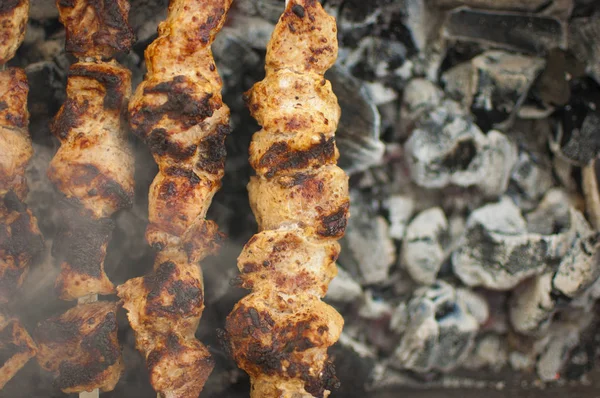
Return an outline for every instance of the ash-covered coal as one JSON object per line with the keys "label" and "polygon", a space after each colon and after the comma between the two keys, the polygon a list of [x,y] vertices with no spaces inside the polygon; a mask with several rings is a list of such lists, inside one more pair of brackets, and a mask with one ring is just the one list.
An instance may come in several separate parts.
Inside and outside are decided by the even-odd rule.
{"label": "ash-covered coal", "polygon": [[[325,0],[323,5],[337,18],[340,57],[328,76],[338,97],[343,115],[337,135],[342,167],[351,175],[351,215],[336,276],[325,299],[344,315],[345,329],[333,352],[342,388],[331,397],[389,396],[382,390],[403,387],[509,387],[511,392],[533,379],[557,385],[567,379],[581,382],[592,369],[599,340],[595,339],[596,307],[600,294],[600,225],[599,62],[600,3],[586,0],[517,1],[513,0],[415,0],[393,1]],[[219,257],[205,260],[206,310],[197,335],[209,344],[217,364],[202,396],[247,397],[248,379],[220,347],[215,329],[223,327],[225,316],[244,292],[229,283],[238,275],[235,259],[256,228],[245,189],[249,179],[248,148],[251,136],[258,128],[244,105],[242,94],[263,77],[265,47],[284,0],[237,0],[213,50],[224,82],[224,100],[231,107],[233,133],[227,139],[226,175],[209,214],[228,236]],[[69,58],[63,50],[65,37],[52,2],[33,0],[28,37],[12,63],[26,68],[31,85],[30,108],[35,154],[29,173],[30,193],[27,202],[36,213],[49,248],[58,225],[57,196],[44,175],[56,147],[47,125],[62,102]],[[149,271],[154,255],[142,236],[147,222],[147,192],[156,167],[147,149],[133,138],[136,154],[136,199],[133,209],[118,215],[105,269],[116,283]],[[66,308],[52,293],[56,268],[48,252],[40,264],[31,271],[14,308],[29,330],[39,321]],[[156,26],[164,17],[168,0],[132,0],[131,20],[139,40],[132,52],[118,60],[132,69],[134,85],[140,83],[144,72],[143,51],[156,34]],[[120,313],[119,325],[126,369],[116,389],[106,397],[152,396],[147,374],[126,320]],[[2,391],[7,396],[63,396],[35,363],[30,363]]]}

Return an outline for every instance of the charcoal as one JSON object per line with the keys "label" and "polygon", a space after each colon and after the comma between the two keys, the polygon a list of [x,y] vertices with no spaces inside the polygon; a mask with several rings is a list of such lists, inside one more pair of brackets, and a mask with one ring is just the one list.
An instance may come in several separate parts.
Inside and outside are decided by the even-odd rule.
{"label": "charcoal", "polygon": [[562,258],[552,282],[554,288],[561,294],[571,298],[580,295],[597,280],[600,275],[600,232],[593,231],[581,213],[573,209],[571,219],[572,227],[576,232],[576,236],[567,252]]}
{"label": "charcoal", "polygon": [[492,11],[476,10],[462,7],[451,11],[445,26],[446,35],[450,38],[454,39],[488,44],[509,50],[535,54],[543,54],[553,48],[559,47],[564,41],[565,34],[560,21],[555,18],[526,14],[511,13],[498,11]]}
{"label": "charcoal", "polygon": [[417,78],[410,81],[405,88],[401,109],[400,125],[397,134],[398,137],[410,134],[414,129],[426,115],[440,105],[444,94],[442,90],[432,83],[424,79]]}
{"label": "charcoal", "polygon": [[389,232],[391,237],[396,240],[402,240],[405,234],[406,228],[410,219],[413,214],[415,206],[415,202],[413,198],[403,195],[394,195],[387,200],[390,224],[390,230]]}
{"label": "charcoal", "polygon": [[406,302],[402,301],[396,307],[393,311],[391,315],[390,322],[390,326],[389,324],[391,330],[396,333],[401,334],[405,332],[408,325],[409,317],[408,311],[408,307]]}
{"label": "charcoal", "polygon": [[475,292],[466,288],[460,287],[456,289],[456,295],[457,301],[461,302],[471,315],[473,315],[480,325],[484,324],[488,321],[490,317],[490,313],[489,306],[487,301],[482,295]]}
{"label": "charcoal", "polygon": [[326,299],[338,303],[349,303],[357,301],[363,294],[362,288],[352,277],[349,273],[342,268],[338,266],[338,274],[331,282],[327,292]]}
{"label": "charcoal", "polygon": [[554,183],[551,166],[551,162],[548,156],[544,154],[536,154],[521,150],[518,155],[517,161],[512,170],[509,187],[507,193],[511,198],[522,210],[527,211],[532,210],[536,207],[538,202],[549,189],[553,187]]}
{"label": "charcoal", "polygon": [[359,41],[356,48],[351,51],[345,56],[341,62],[347,69],[355,75],[360,75],[364,80],[371,81],[376,80],[390,84],[395,84],[395,70],[400,67],[405,63],[407,56],[407,49],[400,41],[378,37],[366,36]]}
{"label": "charcoal", "polygon": [[536,335],[543,334],[549,329],[552,317],[555,312],[555,303],[552,297],[552,282],[553,274],[552,272],[536,276],[520,284],[512,293],[509,309],[509,316],[511,324],[516,332],[526,335]]}
{"label": "charcoal", "polygon": [[262,66],[262,61],[258,55],[251,49],[250,45],[235,35],[235,31],[228,27],[222,30],[213,43],[212,50],[219,67],[219,73],[227,89],[231,90],[239,87],[243,89],[245,83],[243,78],[246,76],[248,69],[258,69]]}
{"label": "charcoal", "polygon": [[368,201],[366,195],[351,191],[350,219],[349,217],[346,233],[341,242],[343,248],[338,262],[353,276],[363,284],[378,284],[387,282],[390,268],[396,260],[395,247],[389,235],[389,227],[386,220],[377,214],[375,210]]}
{"label": "charcoal", "polygon": [[342,112],[336,136],[336,140],[341,156],[338,163],[349,175],[358,171],[362,171],[381,163],[384,151],[384,146],[380,139],[380,116],[364,85],[357,79],[353,78],[344,68],[337,66],[328,71],[326,77],[331,81],[333,89],[338,98]]}
{"label": "charcoal", "polygon": [[600,43],[598,39],[600,32],[600,9],[593,14],[589,16],[574,18],[569,22],[569,47],[581,61],[586,63],[589,74],[600,84]]}
{"label": "charcoal", "polygon": [[[558,147],[558,153],[572,163],[579,166],[583,166],[587,164],[593,159],[597,157],[600,152],[600,112],[592,111],[586,115],[580,128],[574,126],[569,132],[562,130],[564,126],[559,126],[560,130],[555,147]],[[558,144],[558,141],[563,141],[565,144]]]}
{"label": "charcoal", "polygon": [[567,323],[563,323],[553,325],[551,338],[539,358],[536,367],[537,373],[541,380],[546,381],[555,381],[559,375],[563,366],[568,360],[570,351],[579,345],[580,341],[580,326]]}
{"label": "charcoal", "polygon": [[582,170],[582,189],[584,194],[586,205],[586,213],[593,228],[600,231],[600,158],[593,161]]}
{"label": "charcoal", "polygon": [[457,298],[456,290],[450,285],[441,281],[430,287],[424,287],[416,291],[408,306],[408,326],[399,345],[394,353],[394,366],[418,372],[428,372],[434,370],[448,371],[457,367],[465,360],[473,346],[480,325],[477,320],[469,311],[463,301]]}
{"label": "charcoal", "polygon": [[420,213],[411,221],[406,230],[406,234],[403,240],[401,256],[401,263],[413,280],[424,285],[430,285],[434,283],[438,272],[445,257],[444,248],[442,244],[448,232],[448,222],[442,208],[436,207],[424,211]]}
{"label": "charcoal", "polygon": [[544,235],[550,235],[563,228],[569,225],[570,211],[570,199],[567,193],[563,190],[559,188],[552,188],[546,193],[536,209],[526,214],[527,226],[527,230],[532,233],[536,233]]}
{"label": "charcoal", "polygon": [[458,103],[451,100],[442,100],[439,106],[433,109],[431,105],[421,105],[425,99],[431,97],[436,101],[438,97],[438,90],[425,81],[419,81],[413,86],[425,88],[427,95],[417,95],[412,88],[405,96],[405,113],[415,122],[407,121],[417,127],[412,133],[405,146],[411,177],[416,184],[428,188],[441,188],[451,185],[463,187],[478,186],[485,195],[495,196],[505,190],[510,170],[516,158],[514,145],[502,133],[496,132],[486,135],[475,125]]}
{"label": "charcoal", "polygon": [[565,231],[555,235],[546,236],[527,232],[526,223],[518,207],[509,199],[505,197],[499,201],[482,207],[473,212],[468,218],[466,231],[457,250],[452,255],[452,263],[455,274],[468,286],[483,286],[490,289],[501,290],[511,289],[527,278],[542,273],[548,265],[554,262],[564,254],[568,245],[567,240],[572,233]]}
{"label": "charcoal", "polygon": [[500,0],[502,1],[494,0],[433,0],[432,3],[436,6],[444,9],[447,8],[454,8],[462,6],[466,6],[474,8],[492,10],[496,9],[501,10],[521,11],[530,12],[534,12],[549,2],[546,0],[530,0],[526,1],[518,0]]}
{"label": "charcoal", "polygon": [[479,370],[483,368],[489,368],[494,371],[498,371],[506,365],[508,361],[508,351],[505,339],[501,335],[489,333],[479,337],[471,354],[466,360],[462,367],[473,370]]}

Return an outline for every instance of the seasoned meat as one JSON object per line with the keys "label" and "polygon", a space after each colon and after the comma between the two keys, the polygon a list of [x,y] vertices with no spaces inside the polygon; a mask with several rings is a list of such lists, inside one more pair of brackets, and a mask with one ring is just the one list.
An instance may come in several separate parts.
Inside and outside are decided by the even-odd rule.
{"label": "seasoned meat", "polygon": [[329,283],[337,273],[336,263],[340,245],[335,241],[343,236],[348,218],[348,177],[336,164],[339,155],[335,143],[335,133],[340,115],[340,109],[330,84],[322,75],[332,66],[337,56],[336,26],[333,18],[327,15],[317,0],[290,0],[277,25],[267,48],[265,79],[246,93],[246,99],[251,113],[263,128],[253,136],[250,148],[250,162],[256,173],[248,185],[250,203],[260,231],[249,240],[238,259],[241,286],[253,292],[239,301],[227,319],[226,331],[222,336],[237,364],[250,375],[252,384],[251,397],[267,398],[327,397],[338,384],[333,366],[328,358],[327,349],[338,340],[343,326],[343,318],[331,307],[320,300],[326,293]]}
{"label": "seasoned meat", "polygon": [[128,16],[130,5],[127,0],[56,0],[60,19],[66,30],[66,50],[79,58],[85,58],[102,59],[111,58],[120,52],[128,52],[135,39],[132,30],[128,23]]}
{"label": "seasoned meat", "polygon": [[0,304],[4,304],[14,299],[28,272],[29,267],[44,249],[43,237],[37,225],[37,221],[31,212],[12,190],[0,200]]}
{"label": "seasoned meat", "polygon": [[34,342],[28,333],[17,319],[10,319],[0,314],[0,391],[10,379],[32,358],[36,355],[37,348]]}
{"label": "seasoned meat", "polygon": [[214,195],[220,187],[224,171],[225,139],[229,131],[229,108],[222,102],[221,91],[222,83],[215,66],[210,47],[217,33],[223,25],[232,0],[171,0],[167,19],[159,25],[159,37],[147,48],[145,55],[148,72],[129,103],[130,124],[133,132],[147,144],[159,168],[149,192],[149,223],[146,233],[148,243],[158,250],[153,271],[146,276],[130,280],[117,288],[136,336],[136,345],[146,359],[152,386],[162,397],[197,398],[214,364],[207,349],[194,336],[204,307],[203,282],[199,261],[216,251],[222,238],[215,223],[204,219]]}
{"label": "seasoned meat", "polygon": [[34,333],[34,338],[38,345],[38,363],[44,369],[57,375],[56,384],[64,393],[71,393],[85,391],[90,391],[97,388],[103,391],[111,391],[115,386],[124,368],[117,333],[117,321],[116,316],[118,305],[113,302],[103,301],[79,305],[58,316],[50,318],[40,323]]}
{"label": "seasoned meat", "polygon": [[29,9],[29,0],[3,0],[0,3],[0,66],[6,63],[15,56],[16,51],[24,39],[28,19]]}
{"label": "seasoned meat", "polygon": [[33,154],[33,150],[27,129],[29,121],[29,114],[27,110],[27,97],[29,89],[26,74],[22,69],[14,68],[9,68],[0,72],[0,150],[0,187],[0,197],[12,190],[23,200],[27,192],[27,186],[25,178],[25,170],[30,159]]}

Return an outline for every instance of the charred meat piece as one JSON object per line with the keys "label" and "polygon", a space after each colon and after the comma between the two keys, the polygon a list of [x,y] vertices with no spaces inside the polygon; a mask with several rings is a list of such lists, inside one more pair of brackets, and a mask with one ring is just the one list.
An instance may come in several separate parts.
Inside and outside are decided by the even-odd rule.
{"label": "charred meat piece", "polygon": [[202,273],[198,263],[206,256],[216,252],[222,237],[215,223],[205,220],[206,213],[223,177],[225,157],[225,139],[229,131],[229,108],[222,102],[221,91],[222,84],[211,53],[212,42],[224,23],[232,0],[171,0],[167,19],[159,25],[159,37],[147,48],[145,55],[148,72],[129,103],[130,124],[133,132],[147,144],[160,170],[149,190],[149,223],[145,238],[158,252],[153,271],[146,276],[130,280],[117,288],[136,336],[136,345],[146,359],[152,386],[162,397],[197,398],[214,364],[207,349],[194,337],[204,306]]}
{"label": "charred meat piece", "polygon": [[335,264],[339,251],[337,240],[344,235],[348,214],[348,177],[336,164],[339,155],[335,143],[335,133],[340,116],[340,109],[330,84],[322,75],[332,66],[337,56],[336,24],[316,0],[290,0],[277,25],[267,48],[265,79],[253,86],[246,96],[250,112],[263,128],[254,135],[250,148],[250,162],[256,173],[248,185],[250,203],[261,231],[249,240],[238,260],[242,286],[253,292],[239,301],[227,319],[226,331],[222,336],[237,364],[250,375],[252,386],[251,397],[327,397],[338,383],[326,350],[338,340],[343,326],[343,318],[331,307],[321,301],[337,271]]}
{"label": "charred meat piece", "polygon": [[125,52],[129,50],[135,38],[132,30],[128,23],[128,15],[130,7],[128,0],[56,0],[60,19],[66,30],[66,50],[79,58],[108,59],[120,52]]}
{"label": "charred meat piece", "polygon": [[29,266],[43,251],[44,243],[42,235],[37,225],[37,221],[25,204],[11,190],[0,202],[0,304],[8,303],[13,298],[21,286],[27,274]]}
{"label": "charred meat piece", "polygon": [[29,9],[29,0],[3,0],[0,4],[0,65],[4,64],[14,57],[16,51],[24,39],[28,19]]}
{"label": "charred meat piece", "polygon": [[37,348],[33,340],[17,319],[8,319],[0,314],[0,391],[10,379],[32,358],[36,355]]}
{"label": "charred meat piece", "polygon": [[102,391],[111,391],[115,386],[124,368],[117,333],[117,322],[116,315],[118,307],[116,303],[104,301],[78,305],[59,316],[48,319],[39,324],[34,334],[39,349],[37,359],[40,366],[46,370],[55,373],[57,377],[55,384],[65,393],[88,391],[98,388]]}

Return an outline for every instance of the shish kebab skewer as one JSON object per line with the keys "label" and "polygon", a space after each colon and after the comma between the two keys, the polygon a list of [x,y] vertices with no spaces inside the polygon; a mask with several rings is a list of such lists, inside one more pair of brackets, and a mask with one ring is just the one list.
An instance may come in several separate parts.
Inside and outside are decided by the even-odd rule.
{"label": "shish kebab skewer", "polygon": [[24,37],[28,18],[29,0],[0,3],[0,353],[0,389],[37,353],[37,347],[18,319],[6,315],[7,308],[25,279],[29,266],[43,249],[43,240],[35,218],[24,202],[28,189],[25,174],[25,170],[33,153],[33,148],[27,129],[29,121],[27,106],[28,83],[24,70],[17,68],[6,68],[5,64],[14,56]]}
{"label": "shish kebab skewer", "polygon": [[254,134],[250,149],[250,162],[256,173],[248,185],[250,203],[261,231],[249,240],[238,259],[242,287],[253,290],[250,294],[238,302],[226,322],[226,331],[222,336],[237,364],[250,375],[252,385],[251,396],[257,398],[327,397],[337,384],[333,367],[327,356],[327,348],[338,340],[343,326],[343,318],[330,306],[320,301],[337,271],[335,263],[340,249],[337,240],[344,234],[348,212],[348,178],[336,164],[338,156],[334,136],[340,115],[340,109],[330,84],[322,75],[334,64],[337,54],[336,24],[334,18],[326,14],[317,0],[290,0],[275,29],[267,48],[265,79],[255,85],[246,95],[250,111],[264,129]]}
{"label": "shish kebab skewer", "polygon": [[84,391],[92,391],[92,396],[98,396],[98,390],[109,391],[114,388],[123,370],[123,364],[117,336],[117,302],[97,301],[97,295],[113,294],[115,290],[104,270],[104,261],[114,225],[111,215],[131,205],[134,191],[134,163],[133,154],[126,137],[127,129],[124,114],[131,91],[131,72],[110,58],[119,52],[128,51],[135,37],[127,23],[129,8],[127,0],[56,0],[60,18],[66,29],[66,49],[80,60],[71,66],[68,73],[67,98],[51,125],[51,130],[62,144],[49,165],[48,177],[64,196],[59,206],[63,222],[54,241],[52,253],[61,269],[55,285],[59,297],[64,300],[78,300],[78,305],[61,315],[45,320],[38,325],[35,335],[39,348],[38,361],[41,367],[56,374],[55,384],[66,393],[79,393],[85,397]]}
{"label": "shish kebab skewer", "polygon": [[214,195],[221,185],[224,169],[226,136],[229,132],[229,108],[222,102],[221,91],[222,83],[212,56],[211,44],[224,23],[232,0],[170,0],[167,19],[159,25],[159,37],[146,49],[145,56],[148,73],[130,101],[129,109],[132,131],[147,143],[160,169],[149,191],[149,223],[146,233],[147,241],[157,252],[153,271],[145,276],[130,280],[117,288],[136,338],[136,346],[145,358],[152,386],[161,397],[197,398],[214,366],[214,362],[208,350],[194,335],[204,308],[203,279],[199,262],[208,255],[216,252],[221,236],[215,223],[204,218]]}

